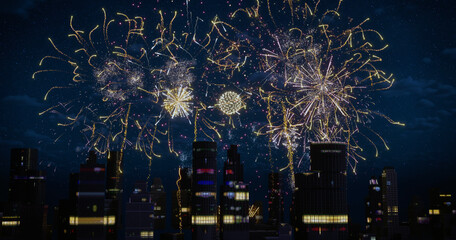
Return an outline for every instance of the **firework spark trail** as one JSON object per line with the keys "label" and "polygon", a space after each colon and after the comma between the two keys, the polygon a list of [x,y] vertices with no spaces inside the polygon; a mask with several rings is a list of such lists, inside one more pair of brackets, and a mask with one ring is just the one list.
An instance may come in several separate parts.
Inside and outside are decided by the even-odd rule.
{"label": "firework spark trail", "polygon": [[[276,145],[285,145],[288,151],[289,164],[281,170],[289,168],[291,185],[293,181],[293,155],[297,147],[312,141],[345,141],[349,148],[349,163],[355,171],[358,159],[365,159],[356,152],[361,150],[355,137],[359,135],[367,140],[378,151],[374,141],[358,130],[362,125],[389,149],[382,137],[368,126],[374,114],[380,116],[390,123],[403,125],[368,108],[372,106],[368,92],[388,90],[394,82],[392,75],[388,75],[378,67],[377,63],[383,60],[377,55],[389,46],[383,42],[383,37],[376,30],[364,28],[369,18],[357,24],[345,24],[339,12],[341,0],[335,9],[320,13],[318,9],[318,3],[313,7],[307,4],[294,5],[292,1],[283,1],[291,11],[291,21],[282,21],[287,24],[280,26],[274,16],[289,17],[282,7],[277,12],[267,0],[267,12],[270,18],[261,15],[262,6],[258,0],[255,6],[236,10],[231,16],[229,23],[216,18],[212,23],[221,37],[238,44],[236,49],[242,49],[245,56],[249,56],[249,60],[236,70],[240,70],[247,67],[258,69],[266,75],[255,94],[254,87],[244,90],[254,94],[268,103],[267,115],[268,125],[258,130],[257,135],[268,135]],[[229,72],[234,68],[228,65]],[[245,35],[249,38],[239,38]]]}

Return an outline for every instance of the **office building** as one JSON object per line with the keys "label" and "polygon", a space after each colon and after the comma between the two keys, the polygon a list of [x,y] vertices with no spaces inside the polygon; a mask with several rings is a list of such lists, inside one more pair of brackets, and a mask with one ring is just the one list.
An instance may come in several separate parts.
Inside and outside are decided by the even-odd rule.
{"label": "office building", "polygon": [[275,225],[277,225],[283,221],[283,211],[284,213],[283,205],[283,201],[281,181],[281,174],[277,172],[273,173],[269,173],[268,178],[268,211],[269,215],[268,219],[268,223]]}
{"label": "office building", "polygon": [[327,239],[325,240],[347,239],[348,233],[347,179],[346,181],[347,158],[346,145],[342,143],[311,143],[310,147],[311,167],[311,171],[307,173],[299,173],[295,175],[294,206],[293,206],[295,221],[295,239]]}
{"label": "office building", "polygon": [[216,239],[217,213],[217,202],[216,198],[217,192],[217,144],[214,142],[194,142],[192,151],[193,155],[192,194],[192,238],[193,240]]}
{"label": "office building", "polygon": [[130,196],[128,203],[126,204],[125,223],[125,240],[154,239],[154,210],[155,204],[153,200],[152,201],[152,196],[147,187],[147,183],[143,181],[139,181],[135,183],[134,190]]}
{"label": "office building", "polygon": [[97,163],[97,157],[94,151],[90,151],[86,163],[80,165],[79,182],[77,196],[77,216],[70,216],[69,221],[70,225],[76,226],[76,231],[77,239],[102,239],[106,238],[105,230],[105,226],[115,226],[115,217],[111,216],[105,216],[105,190],[106,184],[105,169],[105,165]]}
{"label": "office building", "polygon": [[166,195],[162,182],[160,178],[154,178],[153,184],[151,185],[150,192],[152,200],[153,203],[154,201],[154,229],[157,230],[161,230],[165,229],[166,223]]}
{"label": "office building", "polygon": [[399,233],[399,228],[400,224],[399,220],[398,199],[397,176],[395,169],[392,167],[385,167],[382,172],[381,179],[381,185],[383,208],[384,217],[383,220],[383,231],[388,239],[392,239],[396,237]]}
{"label": "office building", "polygon": [[227,160],[224,164],[223,173],[223,184],[221,185],[220,216],[220,236],[222,240],[236,239],[237,240],[249,239],[249,196],[248,185],[243,182],[243,165],[240,160],[240,155],[237,151],[237,145],[231,145],[227,152]]}
{"label": "office building", "polygon": [[109,151],[107,154],[106,179],[106,185],[105,216],[111,219],[114,217],[115,225],[107,225],[106,233],[108,239],[118,239],[118,231],[121,227],[122,218],[121,213],[121,205],[123,188],[122,185],[123,182],[122,173],[123,172],[122,167],[123,153],[119,151]]}
{"label": "office building", "polygon": [[366,233],[370,234],[378,239],[382,236],[383,216],[383,205],[381,187],[377,178],[372,177],[369,181],[368,191],[368,195],[365,201],[366,228]]}
{"label": "office building", "polygon": [[3,216],[1,217],[2,229],[0,237],[3,239],[26,239],[31,238],[38,239],[42,239],[44,234],[43,227],[47,225],[44,213],[45,207],[44,203],[45,199],[45,175],[43,171],[38,170],[38,152],[36,149],[24,148],[11,149],[10,162],[10,169],[9,190],[8,201],[4,207]]}

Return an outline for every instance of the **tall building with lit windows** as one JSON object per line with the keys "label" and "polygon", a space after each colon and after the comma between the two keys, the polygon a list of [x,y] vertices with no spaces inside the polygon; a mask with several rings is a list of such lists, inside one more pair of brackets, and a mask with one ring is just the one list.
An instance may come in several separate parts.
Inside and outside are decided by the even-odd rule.
{"label": "tall building with lit windows", "polygon": [[161,230],[165,229],[166,223],[166,193],[163,186],[162,181],[160,178],[154,178],[153,184],[151,185],[150,192],[152,199],[154,203],[154,229],[157,230]]}
{"label": "tall building with lit windows", "polygon": [[430,190],[430,207],[428,212],[429,216],[430,225],[433,239],[456,239],[456,209],[453,203],[452,195],[448,193],[442,192],[438,188],[434,188]]}
{"label": "tall building with lit windows", "polygon": [[45,192],[45,175],[43,171],[38,170],[38,150],[29,148],[17,148],[11,149],[10,162],[9,190],[8,201],[3,212],[3,216],[0,217],[2,226],[0,234],[0,238],[5,239],[10,237],[13,239],[28,239],[30,238],[41,239],[43,231],[43,224]]}
{"label": "tall building with lit windows", "polygon": [[237,151],[237,145],[231,145],[227,152],[227,160],[224,164],[223,173],[223,184],[221,185],[220,218],[220,236],[222,240],[234,239],[239,240],[249,239],[249,196],[248,185],[243,183],[243,165],[240,160],[240,155]]}
{"label": "tall building with lit windows", "polygon": [[307,173],[300,173],[295,175],[294,205],[293,207],[294,213],[295,235],[295,239],[320,239],[331,240],[348,239],[348,233],[347,179],[346,181],[347,158],[346,145],[342,143],[311,143],[310,147],[311,167],[311,171]]}
{"label": "tall building with lit windows", "polygon": [[193,155],[192,194],[192,240],[216,239],[217,213],[217,202],[216,198],[217,192],[217,144],[214,142],[194,142],[192,151]]}
{"label": "tall building with lit windows", "polygon": [[369,181],[368,192],[368,196],[366,197],[365,204],[366,226],[366,233],[367,233],[378,238],[382,237],[383,215],[383,205],[381,187],[377,178],[372,176]]}
{"label": "tall building with lit windows", "polygon": [[118,238],[118,231],[121,227],[121,210],[122,194],[123,190],[122,185],[122,161],[123,153],[119,151],[109,151],[107,155],[106,180],[106,188],[105,215],[109,217],[114,217],[116,224],[114,225],[108,225],[106,230],[107,238],[112,240]]}
{"label": "tall building with lit windows", "polygon": [[115,225],[115,218],[111,217],[105,216],[105,190],[106,184],[105,169],[105,165],[97,163],[97,157],[94,151],[90,151],[86,163],[80,166],[79,180],[77,196],[77,216],[69,216],[69,224],[76,227],[76,231],[77,239],[102,239],[106,238],[105,227]]}
{"label": "tall building with lit windows", "polygon": [[177,185],[178,183],[178,190],[174,191],[172,203],[173,205],[172,226],[176,229],[187,229],[191,228],[191,199],[192,195],[191,188],[191,178],[192,176],[191,169],[187,168],[179,168]]}
{"label": "tall building with lit windows", "polygon": [[281,187],[281,174],[277,172],[273,172],[275,173],[269,173],[268,178],[268,214],[269,212],[268,222],[274,225],[278,225],[279,223],[283,222],[283,211],[284,213],[283,204],[283,199]]}
{"label": "tall building with lit windows", "polygon": [[398,198],[397,177],[397,173],[393,167],[385,167],[382,172],[381,179],[381,183],[382,197],[384,218],[383,219],[383,231],[388,239],[392,239],[399,234],[399,226]]}
{"label": "tall building with lit windows", "polygon": [[134,186],[134,190],[131,194],[129,199],[126,205],[125,216],[125,240],[154,239],[154,202],[151,194],[148,190],[147,183],[144,181],[137,181]]}

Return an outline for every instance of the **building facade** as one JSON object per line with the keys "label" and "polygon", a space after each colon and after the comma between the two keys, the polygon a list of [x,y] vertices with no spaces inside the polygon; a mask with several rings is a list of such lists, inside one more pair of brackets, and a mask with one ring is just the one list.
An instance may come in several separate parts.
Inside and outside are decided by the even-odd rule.
{"label": "building facade", "polygon": [[346,177],[347,159],[346,145],[342,143],[311,143],[310,147],[311,167],[311,172],[296,174],[295,177],[296,181],[294,195],[294,205],[293,209],[295,213],[293,215],[296,219],[293,221],[295,225],[295,239],[325,239],[329,240],[344,239],[348,239],[348,217],[347,194],[347,182]]}
{"label": "building facade", "polygon": [[216,239],[217,231],[216,232],[217,220],[217,159],[217,144],[214,142],[194,142],[192,150],[193,154],[192,197],[192,240]]}

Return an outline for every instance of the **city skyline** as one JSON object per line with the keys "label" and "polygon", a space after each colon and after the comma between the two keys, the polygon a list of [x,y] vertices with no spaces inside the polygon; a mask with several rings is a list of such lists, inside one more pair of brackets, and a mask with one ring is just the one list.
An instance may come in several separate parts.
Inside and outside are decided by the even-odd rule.
{"label": "city skyline", "polygon": [[[451,0],[438,1],[345,1],[338,7],[339,0],[322,0],[318,9],[338,9],[341,18],[326,17],[322,21],[343,30],[352,27],[369,18],[362,29],[375,29],[385,40],[372,42],[375,47],[389,45],[374,55],[383,60],[374,66],[395,78],[389,90],[364,93],[362,89],[352,95],[334,95],[341,99],[359,99],[354,106],[374,113],[356,123],[351,107],[333,108],[315,108],[318,115],[306,115],[299,104],[315,94],[318,88],[308,88],[305,96],[286,91],[299,85],[295,79],[309,78],[318,86],[316,64],[311,62],[295,77],[289,77],[296,73],[279,64],[275,69],[273,64],[281,53],[276,44],[282,45],[286,40],[283,29],[306,29],[304,22],[276,18],[248,24],[241,13],[254,13],[257,1],[251,0],[222,2],[208,1],[96,1],[19,0],[7,4],[0,12],[0,50],[4,55],[0,69],[2,87],[0,91],[0,174],[5,177],[0,183],[0,192],[8,192],[10,148],[34,148],[39,150],[37,165],[39,170],[46,172],[46,202],[55,207],[68,196],[69,175],[78,172],[91,150],[120,151],[123,158],[123,183],[112,181],[110,191],[115,195],[118,184],[123,184],[126,191],[121,194],[123,201],[128,199],[136,181],[160,178],[169,198],[177,190],[176,183],[180,169],[192,168],[192,142],[197,141],[217,141],[217,182],[222,183],[223,165],[228,158],[224,152],[236,144],[244,166],[244,183],[248,184],[251,199],[263,201],[263,210],[268,208],[269,191],[268,173],[281,172],[285,210],[290,207],[296,175],[310,170],[310,142],[332,134],[341,141],[347,141],[332,116],[342,120],[355,135],[349,140],[364,149],[350,148],[347,173],[348,205],[351,219],[359,223],[365,222],[365,209],[361,207],[370,191],[367,184],[374,175],[380,184],[380,174],[386,166],[393,167],[397,174],[399,221],[406,219],[406,209],[416,194],[429,205],[428,190],[438,186],[445,193],[455,193],[456,167],[452,150],[455,143],[456,90],[455,79],[456,21]],[[175,10],[178,14],[172,27],[176,37],[211,34],[211,45],[201,54],[198,44],[186,45],[179,38],[178,48],[171,50],[182,67],[174,69],[165,61],[166,74],[156,76],[162,84],[155,84],[153,74],[163,66],[154,66],[143,72],[131,63],[119,63],[118,67],[126,71],[127,85],[113,86],[131,89],[117,94],[105,90],[114,75],[120,73],[110,68],[118,61],[107,58],[106,64],[98,63],[113,75],[90,69],[76,58],[80,71],[90,80],[98,76],[96,84],[84,86],[65,95],[68,77],[56,72],[39,72],[56,67],[58,71],[65,68],[46,56],[57,56],[53,44],[64,53],[82,54],[69,24],[87,34],[97,25],[101,26],[93,34],[94,47],[101,51],[103,16],[116,20],[109,37],[114,42],[123,41],[123,19],[142,16],[146,29],[133,28],[146,36],[148,45],[156,38],[157,29],[170,29]],[[267,1],[260,0],[259,14],[265,19],[288,11],[302,7],[303,1],[276,1],[268,12]],[[111,112],[125,99],[131,103],[131,115],[121,115],[112,122],[112,130],[100,120],[105,110]],[[220,69],[212,63],[224,58],[223,44],[239,43],[240,52],[232,51],[228,61],[249,60],[239,68],[234,64]],[[344,53],[330,56],[317,55],[324,66],[337,68],[345,57]],[[90,138],[91,132],[116,135],[112,145],[96,145],[99,138]],[[278,88],[290,94],[289,101],[272,101],[270,108],[267,95],[280,98]],[[311,119],[326,119],[329,123],[325,128],[304,126]],[[80,114],[85,120],[73,121],[80,107],[89,106],[90,111]],[[130,54],[146,46],[132,40],[132,47],[125,50]],[[217,30],[209,31],[218,24],[220,32],[227,32],[227,40],[222,38]],[[98,154],[98,161],[107,165],[107,154]],[[318,45],[297,45],[318,52]],[[147,59],[160,62],[163,52]],[[224,22],[239,30],[239,34],[233,34]],[[354,78],[346,79],[346,85],[363,76],[355,74]],[[303,60],[298,58],[288,58],[292,65]],[[66,105],[70,99],[77,99],[78,104]],[[115,129],[127,120],[126,129]],[[271,83],[272,88],[260,85],[262,81]],[[283,218],[290,219],[290,212],[284,211]],[[7,201],[7,195],[1,195],[0,201]],[[234,19],[230,15],[242,8]],[[158,89],[162,92],[155,95],[151,89]],[[150,133],[140,135],[141,128]],[[56,104],[63,108],[50,110]],[[390,122],[405,124],[399,127]],[[154,136],[154,125],[159,136]],[[169,39],[170,33],[160,39]],[[334,91],[342,91],[339,85]],[[73,123],[67,126],[58,123]]]}

